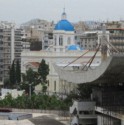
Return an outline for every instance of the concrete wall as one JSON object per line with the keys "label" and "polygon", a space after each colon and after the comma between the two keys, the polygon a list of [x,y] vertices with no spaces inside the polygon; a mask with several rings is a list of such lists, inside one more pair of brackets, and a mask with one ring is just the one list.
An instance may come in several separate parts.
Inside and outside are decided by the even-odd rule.
{"label": "concrete wall", "polygon": [[18,113],[11,113],[13,112],[8,113],[0,112],[0,120],[5,120],[3,119],[10,120],[20,120],[30,118],[32,118],[32,114]]}
{"label": "concrete wall", "polygon": [[124,120],[121,120],[121,125],[124,125]]}
{"label": "concrete wall", "polygon": [[69,116],[69,111],[53,110],[47,110],[33,109],[14,109],[13,107],[12,111],[14,112],[18,112],[29,113],[42,113],[51,114],[55,114],[63,116]]}
{"label": "concrete wall", "polygon": [[95,102],[90,101],[86,101],[82,102],[84,101],[78,102],[79,101],[74,101],[73,106],[74,107],[79,111],[91,111],[95,110]]}
{"label": "concrete wall", "polygon": [[121,124],[121,120],[110,117],[109,117],[102,115],[98,115],[97,118],[97,124],[100,125],[123,125],[123,121]]}
{"label": "concrete wall", "polygon": [[3,100],[8,93],[12,95],[13,98],[17,98],[17,97],[22,95],[24,92],[24,90],[17,91],[19,90],[15,89],[6,89],[2,88],[1,91],[1,96],[0,96]]}

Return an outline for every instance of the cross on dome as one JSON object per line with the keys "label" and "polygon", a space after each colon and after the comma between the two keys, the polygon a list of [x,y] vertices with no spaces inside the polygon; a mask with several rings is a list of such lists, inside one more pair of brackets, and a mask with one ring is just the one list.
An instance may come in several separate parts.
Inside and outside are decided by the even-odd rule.
{"label": "cross on dome", "polygon": [[63,12],[61,18],[62,20],[66,20],[67,18],[66,11],[65,13],[65,8],[63,8]]}
{"label": "cross on dome", "polygon": [[62,10],[64,10],[62,14],[61,19],[55,26],[54,30],[59,30],[70,31],[74,31],[74,27],[66,18],[65,8]]}

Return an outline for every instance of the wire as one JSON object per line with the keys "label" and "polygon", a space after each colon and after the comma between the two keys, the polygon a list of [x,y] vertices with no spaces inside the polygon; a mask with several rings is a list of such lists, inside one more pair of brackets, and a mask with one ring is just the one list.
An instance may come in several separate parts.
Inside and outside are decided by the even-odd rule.
{"label": "wire", "polygon": [[82,57],[87,53],[91,50],[89,50],[87,51],[83,54],[68,64],[64,67],[62,68],[65,68],[71,64],[76,61]]}
{"label": "wire", "polygon": [[117,48],[114,47],[111,43],[106,40],[104,41],[109,44],[115,51],[119,53],[119,50],[118,52]]}
{"label": "wire", "polygon": [[[87,65],[89,62],[88,68],[89,68],[93,61],[96,55],[100,48],[101,44],[99,44],[99,46],[94,55],[93,54],[93,58],[92,56],[91,58],[83,68],[84,69]],[[89,50],[82,55],[77,58],[68,64],[64,67],[62,68],[65,68],[76,61],[82,57],[87,53],[91,50]],[[117,48],[114,47],[111,43],[106,40],[108,39],[103,40],[107,43],[105,44],[109,44],[112,48],[114,50],[119,53],[119,50],[118,52]],[[110,49],[109,52],[110,54]]]}
{"label": "wire", "polygon": [[88,67],[86,68],[88,69],[93,61],[99,49],[101,44],[100,43],[95,53],[86,64],[82,69],[83,71],[84,69],[87,65],[89,63]]}
{"label": "wire", "polygon": [[93,61],[96,55],[99,50],[101,44],[100,43],[93,57],[92,58],[92,59],[88,67],[89,68]]}

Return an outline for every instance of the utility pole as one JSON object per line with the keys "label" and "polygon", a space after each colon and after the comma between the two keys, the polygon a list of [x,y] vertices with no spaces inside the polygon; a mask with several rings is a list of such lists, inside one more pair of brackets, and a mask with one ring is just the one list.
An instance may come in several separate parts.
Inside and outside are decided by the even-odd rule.
{"label": "utility pole", "polygon": [[31,85],[33,84],[29,84],[29,95],[31,99]]}

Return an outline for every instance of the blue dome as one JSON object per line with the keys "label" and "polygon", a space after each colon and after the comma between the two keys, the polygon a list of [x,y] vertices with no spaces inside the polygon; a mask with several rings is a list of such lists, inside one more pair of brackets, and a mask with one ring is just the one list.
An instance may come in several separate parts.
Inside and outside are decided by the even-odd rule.
{"label": "blue dome", "polygon": [[84,50],[78,45],[71,45],[69,46],[68,46],[67,50],[80,50],[78,51]]}
{"label": "blue dome", "polygon": [[74,31],[74,27],[73,26],[69,21],[65,19],[66,20],[61,20],[56,24],[55,29],[55,30],[59,30],[70,31]]}

